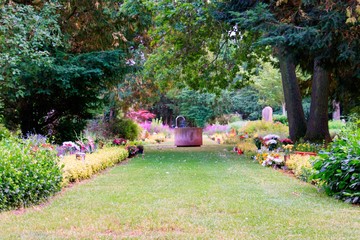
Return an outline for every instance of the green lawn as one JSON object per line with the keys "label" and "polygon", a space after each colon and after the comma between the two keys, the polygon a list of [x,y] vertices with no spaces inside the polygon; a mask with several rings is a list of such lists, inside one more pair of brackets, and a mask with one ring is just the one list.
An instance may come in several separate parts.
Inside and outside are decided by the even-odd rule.
{"label": "green lawn", "polygon": [[31,208],[22,213],[18,211],[0,213],[0,239],[118,239],[123,238],[146,239],[289,239],[360,239],[360,208],[337,201],[318,192],[316,188],[282,173],[261,166],[245,158],[224,150],[225,146],[207,146],[199,148],[181,148],[145,149],[145,156],[132,159],[128,164],[116,166],[109,171],[83,183],[75,185],[57,196],[44,206]]}

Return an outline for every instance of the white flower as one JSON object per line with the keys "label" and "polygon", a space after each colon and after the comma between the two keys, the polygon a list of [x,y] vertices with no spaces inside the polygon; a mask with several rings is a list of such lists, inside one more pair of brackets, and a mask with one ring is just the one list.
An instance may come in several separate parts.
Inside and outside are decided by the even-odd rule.
{"label": "white flower", "polygon": [[274,158],[273,161],[278,164],[284,163],[283,162],[283,160],[279,158]]}
{"label": "white flower", "polygon": [[63,142],[63,146],[66,147],[70,148],[74,148],[79,151],[80,151],[80,149],[78,145],[70,141],[66,142]]}
{"label": "white flower", "polygon": [[265,143],[266,145],[277,144],[277,141],[273,139],[269,139],[271,140],[267,140]]}
{"label": "white flower", "polygon": [[262,139],[267,140],[268,140],[272,139],[277,140],[281,138],[277,135],[273,134],[269,134],[267,135]]}

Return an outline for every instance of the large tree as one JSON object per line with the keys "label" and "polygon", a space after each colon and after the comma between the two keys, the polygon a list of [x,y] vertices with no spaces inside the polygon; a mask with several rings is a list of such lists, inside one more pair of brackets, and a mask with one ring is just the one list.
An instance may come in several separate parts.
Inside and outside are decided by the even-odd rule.
{"label": "large tree", "polygon": [[[264,51],[268,51],[270,49],[254,48],[251,44],[254,37],[252,33],[241,35],[229,22],[223,21],[223,13],[217,9],[216,1],[196,1],[180,0],[178,1],[149,1],[151,8],[154,12],[154,27],[150,33],[153,39],[152,44],[154,50],[146,61],[144,75],[148,78],[156,79],[160,87],[164,89],[175,87],[188,87],[199,90],[217,92],[223,89],[230,87],[240,88],[246,85],[251,75],[256,72],[258,65],[258,61]],[[246,51],[251,48],[253,52]],[[241,40],[242,44],[236,44]]]}
{"label": "large tree", "polygon": [[[339,68],[350,72],[353,79],[357,81],[359,77],[356,70],[359,64],[357,56],[359,52],[359,28],[358,21],[354,20],[349,21],[351,14],[359,7],[357,1],[317,1],[313,0],[303,1],[250,1],[234,1],[229,1],[228,9],[233,9],[233,13],[240,28],[250,32],[262,33],[254,44],[267,45],[272,45],[279,59],[284,89],[285,99],[288,108],[289,116],[290,135],[295,140],[305,135],[306,139],[314,141],[321,140],[329,140],[327,121],[328,109],[327,105],[330,80],[334,81],[342,77],[336,74]],[[305,70],[313,72],[312,103],[308,125],[306,130],[301,104],[301,98],[295,72],[295,65],[299,65]],[[294,113],[289,113],[291,108]]]}
{"label": "large tree", "polygon": [[79,131],[84,126],[85,120],[94,115],[104,101],[106,97],[124,78],[138,69],[139,64],[134,62],[136,54],[134,50],[141,44],[147,44],[145,26],[149,24],[151,19],[141,1],[135,0],[120,4],[116,1],[80,1],[53,0],[49,1],[6,1],[2,9],[0,29],[1,54],[0,59],[2,76],[4,80],[1,86],[1,91],[4,104],[4,114],[7,125],[15,127],[19,124],[23,133],[32,132],[42,133],[57,132],[59,141],[72,139],[75,131]]}

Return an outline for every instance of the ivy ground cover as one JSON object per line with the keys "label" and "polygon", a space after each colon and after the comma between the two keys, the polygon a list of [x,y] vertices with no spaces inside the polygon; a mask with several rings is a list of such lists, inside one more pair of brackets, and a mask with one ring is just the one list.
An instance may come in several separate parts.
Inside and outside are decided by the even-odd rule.
{"label": "ivy ground cover", "polygon": [[357,239],[360,234],[360,211],[359,207],[341,202],[318,192],[315,187],[272,169],[263,167],[252,161],[224,149],[224,144],[197,148],[181,148],[157,147],[152,150],[147,147],[144,157],[138,156],[125,165],[119,165],[89,181],[76,185],[60,194],[44,206],[31,208],[22,213],[14,212],[4,212],[0,214],[0,239],[119,239],[123,238],[142,239],[280,239]]}

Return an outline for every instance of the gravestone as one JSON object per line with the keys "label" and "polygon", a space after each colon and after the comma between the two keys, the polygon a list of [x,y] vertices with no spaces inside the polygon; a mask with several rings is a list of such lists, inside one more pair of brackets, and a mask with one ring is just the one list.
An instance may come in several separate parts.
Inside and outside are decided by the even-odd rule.
{"label": "gravestone", "polygon": [[266,107],[262,110],[262,119],[263,121],[272,122],[273,120],[273,111],[271,107],[268,106]]}
{"label": "gravestone", "polygon": [[340,103],[335,101],[335,100],[331,103],[333,103],[333,108],[332,119],[335,120],[340,120],[341,113],[340,112]]}

